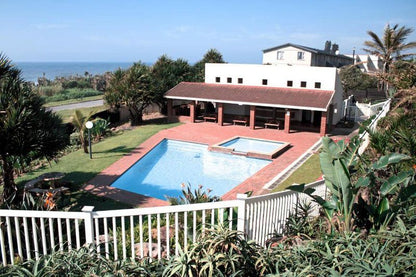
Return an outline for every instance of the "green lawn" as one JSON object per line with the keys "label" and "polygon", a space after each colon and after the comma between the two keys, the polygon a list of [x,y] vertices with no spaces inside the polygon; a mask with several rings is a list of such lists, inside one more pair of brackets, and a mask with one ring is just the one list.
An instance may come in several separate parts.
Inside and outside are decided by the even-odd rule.
{"label": "green lawn", "polygon": [[82,102],[98,100],[103,99],[103,95],[99,95],[95,96],[91,96],[82,98],[75,99],[71,99],[59,101],[49,102],[44,104],[45,107],[58,106],[70,104],[78,103]]}
{"label": "green lawn", "polygon": [[71,182],[71,200],[66,200],[66,205],[72,206],[71,210],[78,210],[84,205],[91,205],[96,207],[96,210],[100,210],[118,208],[126,208],[130,206],[124,204],[118,203],[109,199],[97,197],[85,192],[80,192],[79,188],[86,182],[102,171],[104,169],[130,152],[147,139],[161,130],[173,127],[181,123],[175,123],[173,124],[151,124],[138,127],[132,130],[128,130],[99,142],[92,145],[93,153],[93,160],[89,159],[89,155],[80,150],[71,153],[61,158],[57,163],[52,162],[50,166],[43,168],[27,174],[17,180],[21,186],[25,181],[29,180],[47,172],[64,172],[67,176],[62,180]]}
{"label": "green lawn", "polygon": [[272,192],[276,192],[281,191],[285,189],[294,183],[302,184],[303,183],[310,183],[316,181],[322,174],[320,169],[319,154],[315,154],[308,158],[308,159],[305,163],[289,176],[288,178],[273,189]]}
{"label": "green lawn", "polygon": [[[64,123],[72,122],[71,121],[71,117],[72,117],[74,113],[74,109],[71,109],[67,110],[57,111],[56,114],[58,114],[62,119]],[[83,115],[88,115],[92,110],[94,114],[105,110],[109,108],[104,105],[103,106],[99,106],[86,108],[83,108],[77,109],[81,111]]]}

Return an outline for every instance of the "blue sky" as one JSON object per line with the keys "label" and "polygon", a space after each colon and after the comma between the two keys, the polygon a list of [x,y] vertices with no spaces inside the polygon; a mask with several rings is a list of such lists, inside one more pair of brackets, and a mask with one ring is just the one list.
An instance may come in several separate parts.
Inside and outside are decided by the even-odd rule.
{"label": "blue sky", "polygon": [[[153,62],[163,53],[173,58],[183,58],[192,63],[200,59],[209,48],[216,48],[221,52],[227,62],[240,63],[261,63],[261,50],[289,42],[322,49],[327,39],[339,44],[341,53],[350,54],[354,46],[360,53],[364,42],[368,38],[366,30],[372,30],[380,35],[386,23],[405,25],[414,28],[416,24],[416,0],[387,1],[383,0],[355,1],[318,0],[266,1],[236,1],[232,0],[220,1],[135,1],[131,0],[69,1],[46,1],[0,0],[0,51],[15,61],[102,61],[129,62],[136,61]],[[413,33],[408,41],[416,41],[416,33]]]}

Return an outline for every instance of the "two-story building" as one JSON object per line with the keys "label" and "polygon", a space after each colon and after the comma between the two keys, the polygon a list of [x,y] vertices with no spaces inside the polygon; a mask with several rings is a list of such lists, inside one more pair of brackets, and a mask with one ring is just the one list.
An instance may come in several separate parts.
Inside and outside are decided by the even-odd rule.
{"label": "two-story building", "polygon": [[327,40],[324,50],[321,50],[305,46],[289,43],[263,50],[263,64],[270,64],[299,65],[323,67],[335,67],[339,68],[345,65],[353,64],[354,59],[345,55],[339,54],[338,48],[338,44],[332,44]]}
{"label": "two-story building", "polygon": [[205,83],[182,82],[164,94],[168,101],[168,117],[171,121],[175,116],[186,114],[191,122],[206,121],[214,121],[220,125],[229,124],[244,124],[253,129],[259,128],[276,127],[282,129],[287,133],[297,130],[317,130],[323,137],[342,117],[342,88],[338,72],[336,67],[327,67],[291,65],[285,64],[218,64],[206,63],[205,68]]}

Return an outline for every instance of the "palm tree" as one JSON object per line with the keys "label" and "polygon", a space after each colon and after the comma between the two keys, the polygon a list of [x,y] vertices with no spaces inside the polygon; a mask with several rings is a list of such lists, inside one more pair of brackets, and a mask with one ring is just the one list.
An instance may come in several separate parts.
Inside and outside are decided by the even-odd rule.
{"label": "palm tree", "polygon": [[[405,43],[406,39],[413,31],[413,29],[403,26],[399,28],[398,23],[392,27],[388,23],[384,30],[383,36],[380,38],[378,35],[371,31],[366,32],[371,36],[372,40],[363,42],[367,48],[363,48],[363,50],[371,54],[379,57],[383,62],[382,75],[384,75],[389,72],[389,68],[393,61],[402,59],[406,57],[414,55],[414,53],[402,53],[402,52],[416,47],[416,42]],[[384,86],[387,97],[387,86]],[[382,76],[384,80],[384,76]]]}
{"label": "palm tree", "polygon": [[85,132],[86,127],[85,124],[91,117],[93,113],[94,112],[90,112],[87,116],[84,116],[80,110],[75,110],[73,115],[72,118],[72,124],[79,134],[79,138],[81,143],[81,145],[85,153],[88,153],[88,149],[86,141]]}
{"label": "palm tree", "polygon": [[0,185],[3,189],[0,199],[0,203],[11,203],[17,200],[17,187],[14,180],[14,172],[21,162],[28,163],[32,160],[45,157],[50,160],[56,156],[57,152],[63,149],[66,145],[67,138],[64,127],[59,116],[43,107],[44,102],[21,77],[21,71],[13,66],[10,60],[0,53]]}

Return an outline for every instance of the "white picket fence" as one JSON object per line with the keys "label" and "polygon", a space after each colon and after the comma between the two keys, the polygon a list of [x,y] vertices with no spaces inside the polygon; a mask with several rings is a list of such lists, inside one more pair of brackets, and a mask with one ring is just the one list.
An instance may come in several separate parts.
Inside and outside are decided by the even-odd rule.
{"label": "white picket fence", "polygon": [[[286,219],[295,208],[297,202],[309,197],[292,191],[284,191],[276,193],[252,197],[241,195],[235,200],[185,205],[103,211],[93,211],[93,207],[87,206],[80,212],[36,211],[18,210],[0,210],[0,237],[1,261],[3,265],[14,264],[16,260],[38,259],[42,255],[50,254],[55,251],[68,251],[79,248],[85,245],[94,245],[99,253],[115,260],[121,259],[150,257],[159,259],[173,255],[178,255],[179,250],[196,241],[199,234],[205,232],[210,226],[222,224],[227,228],[245,232],[247,239],[256,241],[259,245],[265,245],[270,234],[274,232],[282,233]],[[326,188],[323,181],[318,181],[307,185],[316,189],[316,194],[322,197],[326,197]]]}

